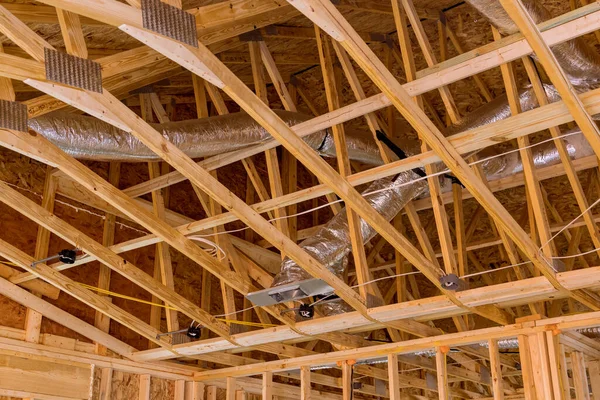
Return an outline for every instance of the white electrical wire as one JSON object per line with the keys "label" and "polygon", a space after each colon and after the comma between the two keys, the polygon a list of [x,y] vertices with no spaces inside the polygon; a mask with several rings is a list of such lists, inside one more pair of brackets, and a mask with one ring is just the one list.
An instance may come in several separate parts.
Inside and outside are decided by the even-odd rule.
{"label": "white electrical wire", "polygon": [[225,251],[216,243],[203,237],[197,236],[188,236],[188,240],[189,239],[203,243],[211,247],[208,250],[204,249],[208,254],[215,257],[219,260],[222,260],[226,255]]}
{"label": "white electrical wire", "polygon": [[[499,157],[535,147],[546,143],[578,134],[581,134],[578,132],[572,132],[561,135],[556,138],[547,139],[521,148],[509,150],[505,152],[494,155],[472,162],[467,165],[471,166],[476,165]],[[399,188],[419,182],[433,177],[437,177],[451,172],[449,168],[421,177],[386,188],[381,189],[361,194],[364,196],[376,194]],[[342,203],[343,199],[338,199],[313,208],[308,209],[304,211],[289,215],[269,219],[268,222],[272,222],[302,215],[330,206],[330,205]],[[217,232],[217,233],[202,235],[196,235],[202,237],[208,237],[225,234],[241,232],[251,228],[245,227],[243,228]],[[408,172],[409,170],[402,172]]]}
{"label": "white electrical wire", "polygon": [[246,311],[260,307],[256,305],[237,311],[213,316],[216,318],[219,318],[237,314]]}

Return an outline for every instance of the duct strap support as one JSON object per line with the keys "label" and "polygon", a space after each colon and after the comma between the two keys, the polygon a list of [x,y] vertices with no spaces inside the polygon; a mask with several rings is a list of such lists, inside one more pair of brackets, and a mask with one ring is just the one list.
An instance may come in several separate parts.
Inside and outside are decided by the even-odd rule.
{"label": "duct strap support", "polygon": [[257,29],[241,34],[238,36],[241,42],[260,42],[264,40],[261,31]]}
{"label": "duct strap support", "polygon": [[102,93],[102,82],[101,67],[99,63],[83,58],[78,57],[51,49],[45,47],[44,51],[45,55],[45,65],[46,79],[55,82],[73,87],[95,92]]}
{"label": "duct strap support", "polygon": [[173,39],[183,43],[198,48],[198,36],[196,26],[196,21],[193,15],[178,8],[162,2],[161,0],[142,0],[141,4],[143,28]]}
{"label": "duct strap support", "polygon": [[28,115],[27,106],[19,102],[15,102],[6,100],[0,100],[0,128],[23,132],[28,132]]}

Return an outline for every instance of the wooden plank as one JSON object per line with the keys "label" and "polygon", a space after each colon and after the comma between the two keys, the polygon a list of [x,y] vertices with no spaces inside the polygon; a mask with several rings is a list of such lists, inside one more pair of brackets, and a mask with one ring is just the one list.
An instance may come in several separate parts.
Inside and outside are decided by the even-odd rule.
{"label": "wooden plank", "polygon": [[585,361],[583,353],[577,351],[571,352],[571,363],[573,379],[573,385],[575,389],[576,397],[577,400],[590,400],[589,385],[587,377],[586,370]]}
{"label": "wooden plank", "polygon": [[[429,68],[439,63],[438,62],[424,29],[412,0],[401,0],[404,9],[413,29],[426,61]],[[444,86],[438,89],[447,112],[452,122],[455,123],[460,119],[460,115],[458,111],[448,87]]]}
{"label": "wooden plank", "polygon": [[151,376],[149,375],[140,375],[139,380],[139,400],[150,400],[151,394]]}
{"label": "wooden plank", "polygon": [[101,374],[101,379],[99,397],[100,400],[110,400],[112,389],[112,378],[113,368],[103,368]]}
{"label": "wooden plank", "polygon": [[88,58],[88,52],[83,33],[80,19],[78,15],[74,13],[60,9],[56,9],[56,12],[61,30],[67,53],[82,58]]}
{"label": "wooden plank", "polygon": [[[106,213],[103,227],[102,246],[109,247],[114,245],[114,239],[116,224],[116,215],[110,213]],[[110,291],[111,269],[101,264],[99,267],[98,288]],[[108,179],[109,183],[116,187],[119,185],[121,164],[117,162],[109,163],[109,174]],[[104,314],[97,311],[95,315],[95,326],[103,331],[108,333],[110,329],[110,319]],[[105,347],[101,346],[97,346],[97,354],[106,355]]]}
{"label": "wooden plank", "polygon": [[342,400],[352,400],[354,388],[353,387],[353,360],[351,365],[349,361],[344,361],[341,363],[342,371]]}
{"label": "wooden plank", "polygon": [[236,400],[236,382],[235,378],[231,377],[227,377],[226,380],[226,390],[225,399],[228,400]]}
{"label": "wooden plank", "polygon": [[552,377],[552,383],[555,399],[570,399],[570,387],[566,369],[563,368],[562,360],[564,356],[563,351],[559,342],[559,337],[553,332],[546,332],[546,339],[548,348],[549,364]]}
{"label": "wooden plank", "polygon": [[[53,171],[52,167],[47,167],[42,199],[42,207],[49,212],[53,212],[57,187],[57,183],[56,178],[52,175]],[[25,325],[25,340],[31,342],[39,342],[40,331],[42,320],[42,314],[29,309],[26,314]],[[48,255],[51,232],[42,227],[38,227],[34,257],[36,259],[42,259],[47,257]]]}
{"label": "wooden plank", "polygon": [[588,370],[590,378],[590,382],[592,391],[592,400],[596,400],[600,399],[600,361],[588,361]]}
{"label": "wooden plank", "polygon": [[[174,285],[173,270],[169,247],[166,242],[156,243],[155,258],[155,269],[158,265],[160,280],[163,285],[173,290],[175,289]],[[140,94],[140,102],[142,105],[142,118],[150,122],[152,121],[152,114],[153,110],[161,123],[169,122],[161,104],[157,102],[157,98],[155,94]],[[155,215],[162,220],[165,220],[166,205],[165,200],[166,194],[160,189],[152,192],[152,196],[153,210]],[[179,330],[179,323],[176,310],[170,309],[165,309],[168,331],[170,332]],[[151,180],[161,175],[161,170],[160,163],[148,163],[149,176]],[[160,330],[160,312],[159,310],[158,327]],[[145,108],[149,110],[144,112]]]}
{"label": "wooden plank", "polygon": [[[268,49],[263,51],[259,42],[249,42],[250,56],[254,82],[254,86],[257,97],[264,103],[268,105],[267,89],[265,80],[263,58],[269,58],[264,54],[268,54]],[[270,149],[265,152],[265,156],[271,197],[279,197],[283,195],[283,189],[277,152],[275,149]],[[274,210],[275,218],[275,225],[285,236],[289,237],[289,226],[286,220],[286,213],[285,208],[279,208]],[[271,74],[277,78],[278,72],[272,71],[273,65],[271,65]],[[282,83],[282,78],[281,82],[277,82],[276,86],[280,87]],[[285,255],[282,251],[281,256],[285,259]]]}
{"label": "wooden plank", "polygon": [[263,381],[263,385],[262,398],[264,400],[272,400],[273,398],[273,374],[270,372],[265,372],[262,377]]}
{"label": "wooden plank", "polygon": [[[535,219],[535,225],[541,241],[544,245],[541,250],[546,257],[550,260],[556,253],[556,249],[551,240],[550,228],[539,181],[536,174],[530,142],[528,136],[522,136],[517,139],[523,166],[528,196],[527,197],[532,208]],[[511,113],[512,115],[516,115],[522,112],[513,66],[510,62],[500,66]],[[494,27],[492,27],[493,36],[496,41],[501,39],[499,31]]]}
{"label": "wooden plank", "polygon": [[440,400],[449,400],[450,398],[448,383],[447,368],[446,354],[448,349],[437,347],[436,350],[436,365],[437,387],[438,395]]}
{"label": "wooden plank", "polygon": [[388,357],[388,368],[389,390],[390,400],[401,400],[401,394],[399,382],[398,377],[399,373],[398,366],[398,358],[396,354],[389,354]]}
{"label": "wooden plank", "polygon": [[5,296],[25,306],[34,310],[45,317],[62,325],[84,336],[102,344],[117,353],[129,358],[135,349],[89,324],[79,319],[38,297],[24,290],[0,277],[0,293]]}
{"label": "wooden plank", "polygon": [[[357,213],[351,208],[347,207],[346,212],[353,257],[358,279],[360,285],[359,292],[365,301],[369,301],[370,297],[374,300],[382,295],[377,296],[374,285],[364,285],[372,279],[368,268],[361,228],[361,220]],[[325,88],[325,91],[329,112],[339,108],[341,102],[339,90],[335,77],[333,63],[333,52],[328,38],[322,34],[319,28],[315,25],[315,33]],[[332,127],[337,158],[338,169],[342,178],[351,174],[351,169],[345,135],[344,126],[340,124]]]}
{"label": "wooden plank", "polygon": [[492,383],[492,391],[494,400],[504,400],[504,394],[502,373],[501,364],[499,358],[499,351],[498,344],[496,340],[488,340],[489,347],[490,361],[490,367]]}
{"label": "wooden plank", "polygon": [[185,400],[185,394],[186,384],[185,380],[176,380],[175,382],[174,389],[174,393],[173,400]]}
{"label": "wooden plank", "polygon": [[301,395],[300,400],[311,400],[311,375],[310,370],[308,366],[304,366],[300,368],[301,384]]}
{"label": "wooden plank", "polygon": [[88,398],[91,375],[91,366],[82,364],[66,363],[37,360],[10,354],[0,354],[0,375],[2,379],[0,383],[0,390],[4,391],[25,392],[40,398],[48,397],[57,398],[76,399]]}

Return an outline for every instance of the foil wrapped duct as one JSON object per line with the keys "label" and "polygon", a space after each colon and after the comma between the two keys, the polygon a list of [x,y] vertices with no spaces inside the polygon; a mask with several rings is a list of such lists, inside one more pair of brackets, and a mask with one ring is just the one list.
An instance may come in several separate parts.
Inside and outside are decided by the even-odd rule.
{"label": "foil wrapped duct", "polygon": [[[346,208],[335,216],[312,236],[304,240],[300,246],[308,253],[336,275],[341,277],[344,273],[347,263],[347,257],[351,249]],[[420,195],[427,188],[427,182],[424,180],[407,185],[403,185],[419,178],[413,171],[401,172],[398,176],[378,180],[371,183],[363,194],[368,203],[384,217],[390,221],[410,201]],[[276,276],[272,286],[282,285],[311,278],[311,276],[292,260],[286,257],[282,263],[281,270]],[[339,301],[327,303],[321,306],[321,312],[325,315],[331,315],[346,311],[346,304]],[[364,244],[371,239],[378,233],[362,219],[359,220]],[[379,192],[370,195],[371,192]]]}
{"label": "foil wrapped duct", "polygon": [[[162,160],[132,135],[96,118],[66,113],[52,113],[29,120],[29,129],[43,136],[68,154],[79,159],[100,161],[145,162]],[[271,135],[247,114],[242,112],[207,118],[157,124],[150,124],[191,158],[207,157],[245,148],[271,139]],[[378,149],[371,135],[353,132],[348,132],[347,139],[349,155],[352,160],[373,165],[382,164]],[[320,131],[304,137],[305,142],[323,156],[335,157],[335,148],[331,134],[327,131]],[[277,110],[276,113],[289,125],[295,125],[311,118],[299,113]]]}
{"label": "foil wrapped duct", "polygon": [[[500,95],[462,118],[459,122],[448,127],[445,132],[447,136],[452,135],[505,119],[511,116],[511,112],[506,95]],[[538,106],[538,102],[532,88],[528,87],[519,91],[519,99],[522,112],[531,110]],[[551,103],[560,100],[558,93],[554,86],[545,84],[544,89],[549,102]]]}
{"label": "foil wrapped duct", "polygon": [[[575,88],[580,91],[584,91],[599,87],[600,81],[600,57],[596,51],[587,44],[583,37],[578,38],[552,46],[552,50],[562,68]],[[483,15],[497,28],[504,34],[512,34],[518,32],[518,28],[502,6],[499,0],[465,0]],[[523,4],[536,24],[549,20],[552,16],[549,11],[537,0],[524,0]]]}

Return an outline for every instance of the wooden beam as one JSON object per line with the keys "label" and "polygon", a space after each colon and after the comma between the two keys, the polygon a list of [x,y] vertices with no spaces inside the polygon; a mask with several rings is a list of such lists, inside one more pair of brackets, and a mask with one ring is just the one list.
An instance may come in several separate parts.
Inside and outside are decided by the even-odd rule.
{"label": "wooden beam", "polygon": [[[87,254],[92,254],[105,265],[129,279],[151,293],[195,320],[205,322],[208,328],[215,329],[225,337],[229,337],[227,328],[213,317],[171,289],[158,283],[150,276],[90,238],[6,185],[1,183],[2,189],[0,196],[0,201],[12,207],[72,244],[79,247]],[[163,345],[162,341],[156,339],[156,331],[145,328],[140,330],[150,339]],[[96,310],[103,310],[110,302],[105,298],[94,295],[94,303],[105,304],[101,307],[95,306]],[[69,294],[76,290],[82,295],[90,293],[77,286],[69,289]],[[48,275],[55,279],[61,275],[48,267]],[[30,261],[25,269],[33,273],[41,268],[32,269]],[[103,184],[117,190],[104,181]],[[23,265],[22,258],[17,262]],[[135,328],[143,325],[135,324]],[[115,307],[116,312],[121,310]],[[124,317],[120,315],[122,322]]]}
{"label": "wooden beam", "polygon": [[270,372],[265,372],[262,377],[263,381],[263,388],[262,399],[265,400],[272,400],[273,398],[273,374]]}
{"label": "wooden beam", "polygon": [[494,400],[504,400],[503,382],[501,364],[500,365],[498,342],[495,340],[488,340],[489,347],[490,359],[490,367],[492,383],[492,391]]}
{"label": "wooden beam", "polygon": [[140,375],[139,380],[139,400],[150,400],[151,396],[151,376],[149,375]]}
{"label": "wooden beam", "polygon": [[587,377],[586,369],[585,360],[583,353],[577,351],[571,352],[571,363],[573,379],[573,385],[575,389],[576,397],[577,400],[590,400],[589,385]]}
{"label": "wooden beam", "polygon": [[[116,215],[110,213],[106,213],[103,227],[102,246],[109,247],[114,245],[114,240],[116,224]],[[99,267],[98,288],[110,291],[111,269],[102,264]],[[109,163],[109,174],[108,179],[109,183],[116,187],[119,185],[121,164],[117,162]],[[95,326],[103,331],[108,333],[110,328],[110,319],[104,314],[97,311],[95,315]],[[106,355],[106,349],[101,346],[97,346],[97,354]]]}
{"label": "wooden beam", "polygon": [[[372,280],[368,267],[361,228],[361,220],[357,213],[351,208],[346,207],[346,213],[354,263],[359,284],[359,292],[364,300],[368,302],[370,297],[374,300],[378,297],[375,292],[373,285],[366,285],[366,283]],[[333,63],[333,52],[328,37],[321,33],[321,30],[315,25],[315,32],[326,96],[329,112],[339,108],[341,100],[338,85],[336,81]],[[336,152],[339,173],[343,177],[350,175],[352,171],[351,170],[345,135],[344,126],[340,124],[332,127]]]}
{"label": "wooden beam", "polygon": [[[157,266],[161,283],[170,289],[175,290],[174,284],[173,271],[169,247],[166,242],[156,243],[155,258],[155,276]],[[164,110],[158,100],[156,94],[140,94],[140,101],[142,105],[142,118],[152,123],[152,111],[156,114],[161,124],[169,121]],[[165,210],[167,206],[165,203],[167,196],[166,189],[160,189],[152,192],[153,211],[157,218],[165,221]],[[168,331],[170,332],[179,330],[179,323],[176,310],[170,309],[165,309]],[[161,175],[161,167],[160,163],[148,163],[149,176],[151,180]],[[158,308],[158,321],[160,330],[160,318],[161,312]]]}
{"label": "wooden beam", "polygon": [[8,298],[36,311],[47,318],[76,332],[83,336],[102,344],[116,353],[128,358],[136,349],[126,344],[76,317],[68,313],[2,278],[0,278],[0,293]]}
{"label": "wooden beam", "polygon": [[88,52],[83,33],[79,15],[71,12],[60,9],[56,9],[56,12],[67,52],[72,55],[82,58],[88,58]]}
{"label": "wooden beam", "polygon": [[353,366],[354,360],[349,361],[341,361],[342,373],[342,400],[352,400],[354,388],[353,387]]}
{"label": "wooden beam", "polygon": [[437,385],[438,395],[440,400],[448,400],[450,399],[448,383],[446,354],[448,349],[440,347],[436,347],[436,367]]}
{"label": "wooden beam", "polygon": [[[528,54],[531,50],[528,46],[526,41],[517,34],[503,39],[501,42],[491,44],[464,54],[462,57],[451,59],[434,67],[418,72],[419,78],[402,86],[413,96],[420,94],[471,75],[474,67],[483,67],[480,72],[498,66],[504,62],[514,60]],[[576,16],[570,13],[541,24],[540,29],[544,30],[545,38],[552,44],[574,37],[573,32],[583,33],[594,30],[589,27],[600,26],[600,17],[599,6],[595,3],[590,6],[578,9]],[[303,136],[338,123],[344,122],[373,111],[389,106],[391,103],[384,94],[380,94],[339,109],[338,111],[326,114],[312,121],[298,125],[294,130],[298,135]],[[230,153],[232,160],[220,156],[218,167],[261,152],[275,146],[277,142],[273,141],[267,144],[236,152]],[[136,196],[150,192],[156,188],[155,182],[134,186],[131,195],[136,188]],[[168,182],[173,184],[186,179],[176,171],[163,178],[162,186]],[[546,118],[548,114],[544,114],[544,120],[562,123],[572,120],[566,107],[562,116],[567,121]],[[300,125],[314,128],[307,132],[299,131]],[[203,166],[212,170],[211,163],[201,162]],[[524,119],[524,126],[530,124],[530,119]],[[577,19],[577,15],[586,17]],[[502,52],[501,57],[495,52]],[[15,62],[13,59],[5,61]],[[143,187],[143,191],[137,190]],[[21,71],[21,67],[16,70]],[[303,92],[299,90],[301,96]],[[43,76],[43,67],[41,72]]]}
{"label": "wooden beam", "polygon": [[554,54],[550,49],[550,44],[545,41],[539,29],[535,24],[520,0],[501,0],[500,2],[516,25],[523,34],[534,51],[539,60],[573,117],[575,121],[590,144],[596,155],[600,155],[600,130],[592,119],[590,114],[586,111],[577,94],[558,62]]}
{"label": "wooden beam", "polygon": [[301,384],[301,395],[300,400],[311,400],[311,376],[310,369],[307,365],[300,368]]}
{"label": "wooden beam", "polygon": [[[276,372],[297,369],[303,366],[312,366],[325,365],[344,361],[348,359],[357,359],[363,361],[378,359],[391,353],[408,354],[421,350],[444,346],[452,347],[479,342],[483,340],[506,338],[556,330],[571,330],[589,326],[596,326],[600,312],[590,312],[582,314],[548,319],[544,319],[500,327],[487,328],[463,332],[447,334],[441,336],[411,340],[402,342],[382,344],[359,349],[354,349],[289,359],[281,361],[271,361],[258,364],[195,373],[195,380],[204,381],[230,376],[234,377],[249,376],[261,372],[269,371]],[[385,371],[381,371],[386,375]]]}
{"label": "wooden beam", "polygon": [[100,310],[113,319],[132,330],[162,346],[168,348],[169,344],[157,338],[159,332],[137,318],[124,311],[120,308],[113,305],[111,301],[105,297],[97,295],[44,264],[36,264],[33,268],[31,265],[36,260],[4,241],[0,241],[0,253],[6,258],[17,264],[22,268],[33,273],[38,277],[57,287],[96,310]]}
{"label": "wooden beam", "polygon": [[[509,307],[526,304],[530,302],[548,299],[564,298],[564,294],[559,293],[543,276],[463,291],[459,294],[459,298],[466,304],[497,304],[503,307]],[[400,320],[404,318],[415,318],[419,321],[446,318],[453,316],[462,315],[466,312],[458,306],[449,304],[447,299],[443,296],[436,296],[427,299],[426,305],[419,299],[397,304],[374,308],[369,311],[376,319],[383,322]],[[335,331],[352,324],[356,331],[365,331],[373,329],[373,325],[358,313],[351,312],[337,318],[331,319],[325,324],[318,320],[304,322],[296,324],[297,329],[322,333]],[[600,275],[600,268],[596,267],[583,270],[576,270],[558,274],[558,278],[564,286],[572,290],[590,287]],[[208,342],[174,346],[179,353],[203,353],[213,351],[216,346],[220,349],[235,348],[224,340],[218,341],[212,340]],[[245,340],[254,345],[278,341],[271,337],[266,338],[260,331],[244,333]],[[139,352],[135,359],[144,360],[152,360],[168,358],[167,353],[157,350]],[[288,327],[277,327],[278,335],[288,338],[302,339],[301,335],[297,334]]]}
{"label": "wooden beam", "polygon": [[[46,167],[46,176],[43,193],[41,206],[46,210],[50,212],[54,212],[54,207],[57,184],[56,178],[52,175],[53,171],[52,167]],[[25,340],[31,342],[37,343],[39,341],[42,319],[42,314],[29,309],[26,314],[25,325]],[[45,259],[48,255],[51,232],[42,227],[38,227],[34,257],[36,259]]]}
{"label": "wooden beam", "polygon": [[[326,27],[327,31],[344,46],[348,52],[392,102],[401,113],[415,128],[426,143],[439,155],[442,160],[461,181],[498,224],[511,238],[538,270],[560,290],[565,290],[556,279],[556,272],[540,257],[536,246],[514,219],[479,178],[475,174],[456,150],[448,142],[442,134],[419,108],[411,100],[409,95],[390,72],[383,65],[368,46],[359,38],[354,30],[335,8],[321,0],[289,0],[316,24]],[[583,292],[574,292],[572,297],[593,309],[600,309],[600,301],[589,293]],[[408,258],[411,262],[416,263]]]}
{"label": "wooden beam", "polygon": [[396,354],[389,354],[388,357],[388,366],[389,388],[390,400],[401,400],[401,394],[399,382],[398,377],[399,373],[398,366],[398,358]]}
{"label": "wooden beam", "polygon": [[[174,60],[186,65],[189,69],[218,85],[268,131],[325,183],[344,199],[349,206],[356,210],[365,221],[371,225],[395,247],[404,252],[405,257],[419,267],[434,284],[444,291],[439,281],[443,273],[433,265],[403,236],[393,229],[390,223],[371,207],[365,199],[344,180],[339,180],[339,175],[304,142],[293,133],[290,128],[263,103],[259,101],[249,89],[230,71],[223,67],[219,60],[204,47],[195,48],[190,46],[180,48],[183,52],[172,53],[171,39],[160,37],[154,33],[129,26],[122,26],[121,29],[143,41]],[[364,305],[354,292],[350,293],[332,277],[331,282],[324,277],[332,272],[314,270],[314,275],[334,284],[340,295],[345,291],[343,298],[356,309],[364,310]],[[485,310],[479,310],[500,323],[506,323],[509,319],[507,314],[489,307]],[[150,133],[148,126],[142,126],[136,121],[131,121],[131,126],[138,135],[142,129]],[[244,210],[253,211],[243,202],[237,207],[232,208],[234,212],[238,209],[240,213]],[[165,153],[162,149],[143,140],[149,146],[160,153]],[[310,273],[312,268],[305,263],[300,262],[301,266]],[[196,164],[189,163],[188,170],[199,170]],[[294,260],[294,255],[287,253]],[[184,64],[181,57],[187,60]],[[452,298],[452,294],[446,293]],[[348,296],[350,301],[344,297]]]}
{"label": "wooden beam", "polygon": [[112,392],[112,378],[113,368],[103,368],[101,374],[101,380],[99,396],[99,400],[110,400]]}

